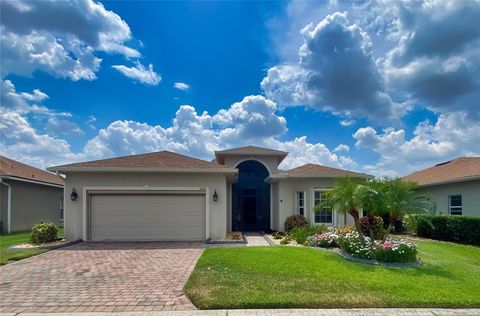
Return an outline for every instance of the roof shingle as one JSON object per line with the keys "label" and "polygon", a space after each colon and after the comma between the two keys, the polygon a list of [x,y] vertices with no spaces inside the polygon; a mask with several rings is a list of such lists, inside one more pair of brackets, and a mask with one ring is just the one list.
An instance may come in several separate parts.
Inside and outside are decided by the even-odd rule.
{"label": "roof shingle", "polygon": [[227,168],[226,166],[183,155],[167,151],[162,151],[150,153],[120,157],[84,162],[76,163],[58,166],[49,168],[49,169],[74,168],[199,168],[212,169]]}
{"label": "roof shingle", "polygon": [[339,177],[344,176],[352,176],[356,177],[361,176],[368,176],[368,175],[361,173],[340,169],[330,167],[314,164],[309,163],[289,170],[287,172],[289,176],[302,175],[309,175],[314,176],[318,175],[325,176]]}
{"label": "roof shingle", "polygon": [[471,178],[480,177],[480,157],[460,157],[449,161],[445,162],[426,169],[415,172],[407,176],[403,177],[403,180],[412,182],[416,182],[420,186],[454,181],[467,180]]}
{"label": "roof shingle", "polygon": [[254,146],[246,146],[242,147],[235,148],[219,151],[215,151],[215,154],[241,154],[260,155],[286,155],[289,153],[288,152],[266,148]]}
{"label": "roof shingle", "polygon": [[64,182],[62,178],[52,173],[27,165],[0,155],[0,176],[19,178],[31,181],[40,182],[64,186]]}

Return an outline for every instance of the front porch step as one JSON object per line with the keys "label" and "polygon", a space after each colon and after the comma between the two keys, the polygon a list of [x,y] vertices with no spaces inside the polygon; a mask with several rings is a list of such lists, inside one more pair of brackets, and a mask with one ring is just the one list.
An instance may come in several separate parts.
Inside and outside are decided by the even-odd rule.
{"label": "front porch step", "polygon": [[247,246],[270,246],[270,244],[265,238],[263,232],[243,232],[244,237],[247,243]]}

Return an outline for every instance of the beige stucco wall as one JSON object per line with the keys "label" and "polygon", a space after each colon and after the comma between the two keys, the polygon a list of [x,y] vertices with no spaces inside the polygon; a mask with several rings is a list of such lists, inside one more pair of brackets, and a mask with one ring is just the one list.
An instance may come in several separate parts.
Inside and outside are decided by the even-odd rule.
{"label": "beige stucco wall", "polygon": [[[272,224],[272,228],[277,230],[284,231],[284,222],[288,216],[295,214],[296,210],[295,200],[297,191],[305,191],[305,215],[311,224],[314,224],[313,197],[313,192],[314,188],[323,189],[327,190],[333,187],[335,183],[335,178],[286,178],[278,181],[278,196],[274,196],[278,203],[278,215]],[[353,220],[350,215],[346,215],[334,211],[334,226],[339,226],[347,224],[352,224]],[[345,218],[347,221],[345,224]]]}
{"label": "beige stucco wall", "polygon": [[[30,230],[36,224],[43,222],[51,222],[59,226],[63,226],[63,222],[60,221],[60,201],[63,194],[63,188],[59,188],[55,187],[13,180],[5,180],[3,181],[11,185],[11,232]],[[0,204],[2,208],[1,213],[2,215],[3,229],[7,230],[7,188],[2,185],[1,198]]]}
{"label": "beige stucco wall", "polygon": [[426,193],[431,195],[436,204],[437,213],[449,214],[449,195],[462,195],[462,203],[463,205],[462,214],[468,216],[480,216],[480,180],[475,180],[473,181],[467,181],[463,182],[439,185],[420,188],[417,192],[422,193]]}
{"label": "beige stucco wall", "polygon": [[[83,187],[143,187],[147,186],[152,187],[196,187],[209,188],[209,233],[211,238],[216,239],[223,239],[227,231],[227,183],[225,174],[202,174],[172,173],[66,173],[66,180],[65,188],[68,198],[74,187],[78,194],[78,198],[75,202],[67,198],[65,202],[65,235],[67,239],[72,240],[83,239]],[[214,202],[211,197],[216,189],[218,197],[218,201]]]}
{"label": "beige stucco wall", "polygon": [[271,224],[271,229],[276,230],[280,230],[279,221],[279,215],[278,217],[279,211],[278,213],[279,207],[279,187],[278,183],[271,183],[271,221],[270,226]]}
{"label": "beige stucco wall", "polygon": [[8,228],[7,229],[8,221],[8,188],[5,184],[0,184],[0,220],[2,223],[2,229],[1,233],[6,233]]}

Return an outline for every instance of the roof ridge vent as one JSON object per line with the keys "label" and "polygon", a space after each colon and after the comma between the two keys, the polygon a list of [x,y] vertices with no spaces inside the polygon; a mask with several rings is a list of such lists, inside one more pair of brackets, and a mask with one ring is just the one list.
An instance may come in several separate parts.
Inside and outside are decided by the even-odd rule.
{"label": "roof ridge vent", "polygon": [[450,160],[448,161],[436,164],[435,167],[444,165],[449,163],[453,160]]}

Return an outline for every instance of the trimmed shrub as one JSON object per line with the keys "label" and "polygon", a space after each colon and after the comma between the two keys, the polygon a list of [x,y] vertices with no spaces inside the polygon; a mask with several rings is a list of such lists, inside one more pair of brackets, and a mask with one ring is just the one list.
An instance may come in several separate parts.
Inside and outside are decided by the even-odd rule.
{"label": "trimmed shrub", "polygon": [[369,236],[370,238],[370,229],[371,227],[373,231],[374,239],[375,239],[379,240],[383,238],[385,233],[384,231],[383,224],[384,226],[382,217],[378,216],[368,217],[369,216],[365,216],[360,219],[360,220],[362,232],[365,236]]}
{"label": "trimmed shrub", "polygon": [[415,219],[417,223],[416,232],[418,236],[423,237],[447,241],[450,241],[477,245],[480,244],[480,217],[476,217],[452,215],[415,215]]}
{"label": "trimmed shrub", "polygon": [[286,219],[284,224],[285,232],[287,232],[287,233],[295,227],[303,227],[308,226],[308,222],[306,218],[302,215],[297,214],[289,216],[287,219]]}
{"label": "trimmed shrub", "polygon": [[30,241],[34,244],[39,244],[51,242],[56,240],[57,238],[57,234],[58,230],[57,226],[52,223],[41,223],[33,226],[30,238]]}

